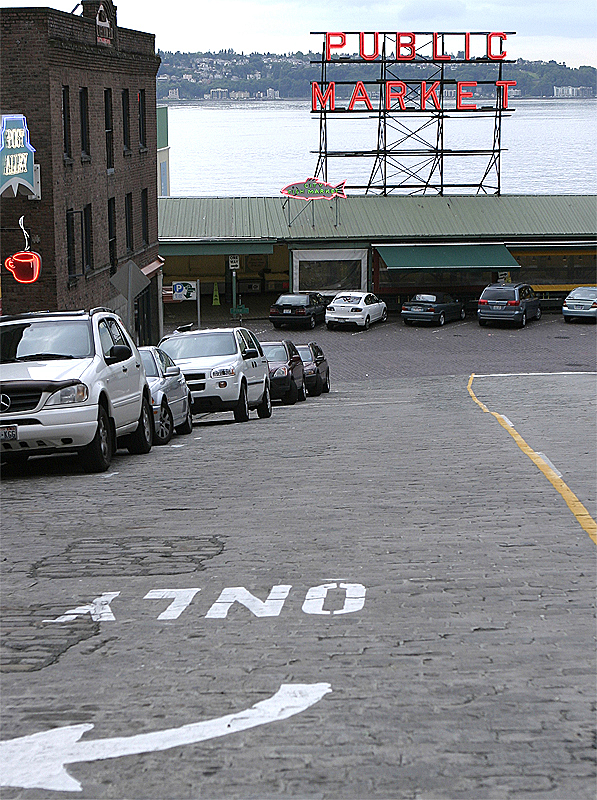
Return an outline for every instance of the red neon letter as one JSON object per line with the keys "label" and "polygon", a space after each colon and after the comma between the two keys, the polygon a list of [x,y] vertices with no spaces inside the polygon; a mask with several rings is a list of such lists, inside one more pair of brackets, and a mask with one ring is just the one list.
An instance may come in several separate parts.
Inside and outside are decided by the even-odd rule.
{"label": "red neon letter", "polygon": [[472,105],[462,103],[462,98],[473,98],[473,92],[464,91],[462,87],[469,87],[467,86],[476,87],[478,82],[457,82],[457,97],[456,108],[459,110],[476,110],[476,104],[470,104]]}
{"label": "red neon letter", "polygon": [[491,51],[493,38],[497,38],[501,40],[500,43],[500,50],[501,48],[501,41],[505,41],[507,37],[505,33],[500,33],[495,32],[487,34],[487,55],[489,59],[494,60],[501,60],[505,58],[507,54],[505,50],[498,55],[492,55]]}
{"label": "red neon letter", "polygon": [[438,52],[438,34],[433,32],[433,60],[448,60],[452,59],[450,55],[440,55]]}
{"label": "red neon letter", "polygon": [[[325,33],[325,41],[326,61],[329,61],[331,57],[331,49],[342,49],[346,44],[346,34],[341,32],[335,32],[333,33]],[[332,43],[331,37],[339,37],[339,42],[336,44]]]}
{"label": "red neon letter", "polygon": [[369,110],[372,110],[372,106],[371,102],[364,85],[362,81],[357,81],[348,109],[350,111],[352,111],[356,102],[365,102]]}
{"label": "red neon letter", "polygon": [[466,33],[465,34],[465,59],[466,61],[470,60],[470,33],[468,32]]}
{"label": "red neon letter", "polygon": [[[386,101],[385,105],[388,110],[392,108],[392,101],[398,100],[401,110],[405,111],[405,104],[404,99],[407,88],[406,84],[401,81],[386,81]],[[399,91],[394,91],[395,87]]]}
{"label": "red neon letter", "polygon": [[324,109],[329,100],[330,106],[330,111],[335,109],[335,82],[330,82],[324,96],[322,94],[318,84],[314,82],[312,84],[312,111],[317,111],[317,102],[319,101],[321,109]]}
{"label": "red neon letter", "polygon": [[421,110],[425,110],[426,106],[426,101],[430,96],[436,109],[440,110],[440,104],[439,99],[436,94],[436,90],[439,86],[439,81],[434,82],[428,90],[426,87],[426,82],[422,81],[421,84]]}
{"label": "red neon letter", "polygon": [[[408,32],[401,32],[396,34],[396,60],[413,60],[415,57],[415,37],[414,33]],[[407,55],[401,55],[402,48],[407,50]],[[408,37],[407,41],[402,41],[403,37]]]}
{"label": "red neon letter", "polygon": [[516,81],[496,81],[496,86],[503,88],[503,102],[502,107],[507,110],[508,107],[508,86],[516,86]]}
{"label": "red neon letter", "polygon": [[359,53],[360,57],[365,60],[372,61],[376,59],[379,55],[379,33],[377,32],[373,33],[374,39],[374,53],[371,55],[366,55],[364,51],[364,40],[365,34],[362,32],[359,33],[360,40]]}

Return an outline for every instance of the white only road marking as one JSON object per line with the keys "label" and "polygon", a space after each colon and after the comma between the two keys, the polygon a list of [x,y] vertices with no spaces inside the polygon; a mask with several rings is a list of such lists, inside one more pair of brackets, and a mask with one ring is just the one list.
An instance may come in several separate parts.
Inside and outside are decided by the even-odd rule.
{"label": "white only road marking", "polygon": [[273,587],[266,600],[262,601],[249,592],[243,587],[229,587],[224,589],[216,601],[207,612],[206,618],[226,618],[229,609],[236,602],[246,607],[257,617],[278,616],[291,589],[291,585],[278,585]]}
{"label": "white only road marking", "polygon": [[[328,615],[333,612],[322,609],[329,589],[336,589],[339,585],[335,582],[321,585],[309,589],[302,607],[303,612],[309,614]],[[340,588],[345,590],[345,600],[343,608],[334,611],[333,615],[350,613],[361,610],[365,604],[366,589],[362,584],[344,583],[339,583]]]}
{"label": "white only road marking", "polygon": [[89,613],[94,621],[115,621],[115,617],[110,607],[112,600],[120,595],[120,592],[103,593],[100,597],[95,598],[91,603],[69,610],[59,617],[54,620],[44,620],[44,622],[56,622],[60,623],[73,621],[79,616]]}
{"label": "white only road marking", "polygon": [[177,619],[192,601],[194,597],[200,590],[199,588],[192,588],[188,589],[173,589],[151,590],[145,595],[144,599],[160,599],[173,598],[173,602],[169,605],[167,609],[158,616],[157,620],[168,620]]}
{"label": "white only road marking", "polygon": [[64,727],[0,742],[0,785],[24,788],[38,788],[59,791],[82,791],[81,784],[67,773],[64,765],[159,751],[207,740],[288,718],[305,710],[316,703],[332,690],[329,683],[310,684],[283,684],[273,696],[241,712],[176,728],[124,737],[79,741],[82,735],[94,727],[91,723]]}

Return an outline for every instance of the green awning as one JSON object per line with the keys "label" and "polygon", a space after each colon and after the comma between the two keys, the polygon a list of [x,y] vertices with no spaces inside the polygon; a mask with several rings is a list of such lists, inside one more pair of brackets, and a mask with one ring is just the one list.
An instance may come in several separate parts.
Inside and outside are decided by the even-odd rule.
{"label": "green awning", "polygon": [[214,255],[236,255],[259,254],[273,254],[273,243],[242,243],[233,241],[226,243],[204,243],[182,242],[170,242],[166,243],[162,241],[159,246],[159,254],[164,257],[171,256],[203,255],[207,256]]}
{"label": "green awning", "polygon": [[521,267],[504,245],[389,245],[381,245],[376,248],[388,269],[425,270],[454,270],[459,269],[494,270],[510,270],[517,269]]}

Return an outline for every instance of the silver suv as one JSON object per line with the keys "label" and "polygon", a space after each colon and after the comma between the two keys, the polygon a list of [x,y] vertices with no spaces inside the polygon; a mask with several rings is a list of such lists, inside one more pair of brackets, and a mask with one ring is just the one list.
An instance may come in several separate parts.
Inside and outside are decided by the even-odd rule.
{"label": "silver suv", "polygon": [[483,291],[478,301],[477,313],[479,325],[483,326],[490,321],[510,321],[520,327],[525,327],[527,322],[532,319],[540,320],[542,314],[540,300],[530,285],[522,283],[499,283],[487,286]]}
{"label": "silver suv", "polygon": [[227,411],[232,411],[237,422],[248,421],[250,409],[256,409],[259,417],[269,418],[272,412],[268,363],[260,344],[252,332],[244,327],[177,332],[164,338],[159,345],[181,369],[191,392],[193,413]]}
{"label": "silver suv", "polygon": [[29,456],[62,451],[78,452],[86,472],[99,472],[108,470],[116,446],[125,445],[131,453],[148,453],[152,445],[153,422],[149,389],[139,352],[119,317],[107,308],[89,311],[57,312],[40,312],[0,317],[0,452],[3,462],[24,463]]}

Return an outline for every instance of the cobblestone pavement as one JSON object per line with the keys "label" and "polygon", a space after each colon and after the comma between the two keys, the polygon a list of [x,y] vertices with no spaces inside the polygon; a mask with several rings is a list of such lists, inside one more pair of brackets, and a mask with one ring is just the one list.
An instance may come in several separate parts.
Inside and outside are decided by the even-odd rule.
{"label": "cobblestone pavement", "polygon": [[[162,731],[239,712],[274,695],[282,684],[329,684],[332,690],[301,713],[247,730],[161,751],[69,762],[67,772],[82,785],[80,794],[47,788],[4,787],[3,798],[100,798],[323,799],[392,798],[426,800],[592,800],[595,795],[595,545],[556,490],[492,415],[482,411],[466,390],[472,372],[474,395],[491,411],[504,415],[532,449],[545,455],[595,520],[595,330],[548,317],[522,331],[459,322],[441,329],[405,328],[394,322],[354,335],[349,331],[273,332],[267,322],[250,323],[263,339],[317,340],[326,350],[332,369],[332,393],[291,406],[276,405],[272,418],[234,425],[229,414],[196,417],[193,433],[141,457],[119,452],[107,474],[86,476],[73,458],[33,459],[25,474],[4,473],[2,492],[2,740],[87,723],[82,743]],[[40,775],[46,754],[28,755],[27,775]],[[238,602],[226,607],[221,592],[235,588]]]}

